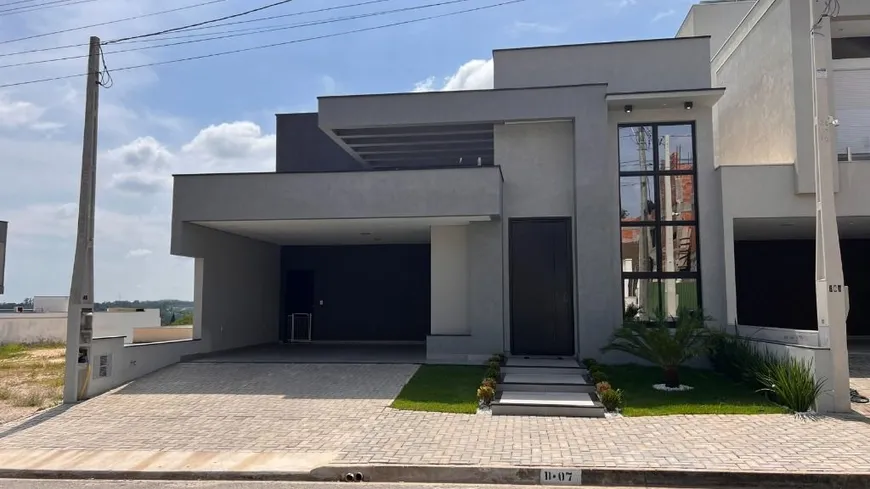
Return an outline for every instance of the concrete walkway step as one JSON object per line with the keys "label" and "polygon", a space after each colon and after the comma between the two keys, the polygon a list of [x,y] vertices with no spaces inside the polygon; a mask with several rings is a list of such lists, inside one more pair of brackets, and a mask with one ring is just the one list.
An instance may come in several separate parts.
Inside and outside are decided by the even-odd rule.
{"label": "concrete walkway step", "polygon": [[505,392],[512,391],[535,392],[564,392],[587,393],[595,392],[595,387],[587,382],[583,375],[549,374],[539,374],[509,373],[503,375],[498,385],[498,389]]}
{"label": "concrete walkway step", "polygon": [[531,367],[509,366],[503,366],[501,369],[501,373],[506,374],[510,374],[514,373],[519,374],[531,374],[562,375],[587,375],[587,370],[578,366],[576,367]]}
{"label": "concrete walkway step", "polygon": [[579,368],[579,362],[574,358],[545,358],[523,357],[508,357],[505,362],[505,365],[509,367],[538,367],[551,368],[555,367],[570,368]]}
{"label": "concrete walkway step", "polygon": [[492,415],[552,416],[575,417],[595,417],[600,418],[604,417],[604,408],[594,393],[568,392],[541,392],[519,391],[505,391],[499,393],[491,404]]}

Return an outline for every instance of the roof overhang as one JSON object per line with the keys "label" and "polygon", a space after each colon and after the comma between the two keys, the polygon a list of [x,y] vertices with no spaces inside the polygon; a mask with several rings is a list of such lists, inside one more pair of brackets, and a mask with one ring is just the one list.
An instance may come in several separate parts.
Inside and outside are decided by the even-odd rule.
{"label": "roof overhang", "polygon": [[634,109],[641,110],[683,108],[685,102],[692,102],[695,107],[711,107],[715,105],[725,92],[725,88],[704,88],[706,89],[687,90],[620,93],[607,93],[606,99],[609,110],[623,110],[626,105],[631,105]]}
{"label": "roof overhang", "polygon": [[605,84],[553,87],[454,91],[319,97],[318,123],[321,129],[357,160],[371,168],[401,168],[435,166],[472,166],[493,164],[494,159],[494,127],[502,123],[539,121],[559,119],[572,120],[577,113],[586,113],[594,109],[606,92]]}

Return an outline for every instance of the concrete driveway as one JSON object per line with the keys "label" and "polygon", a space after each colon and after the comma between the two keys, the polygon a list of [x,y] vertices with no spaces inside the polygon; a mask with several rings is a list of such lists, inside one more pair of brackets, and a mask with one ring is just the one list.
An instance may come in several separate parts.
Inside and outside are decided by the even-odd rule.
{"label": "concrete driveway", "polygon": [[[0,426],[0,449],[7,459],[16,453],[25,454],[30,450],[57,450],[124,451],[131,464],[145,464],[153,452],[197,453],[210,452],[282,452],[280,463],[295,455],[306,454],[307,464],[322,465],[331,461],[347,441],[356,438],[384,411],[416,369],[414,365],[254,364],[187,363],[173,366],[145,377],[115,391],[71,407],[60,407],[29,419]],[[106,460],[93,459],[92,463],[99,465]]]}

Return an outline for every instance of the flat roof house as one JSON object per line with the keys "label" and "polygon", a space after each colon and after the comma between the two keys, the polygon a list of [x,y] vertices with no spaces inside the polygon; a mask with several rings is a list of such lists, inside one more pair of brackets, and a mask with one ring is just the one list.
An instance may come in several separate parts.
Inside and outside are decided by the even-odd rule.
{"label": "flat roof house", "polygon": [[[717,172],[721,174],[726,267],[727,321],[732,324],[811,330],[817,330],[815,287],[815,156],[817,149],[824,168],[831,168],[845,282],[849,293],[848,336],[870,336],[870,324],[865,319],[870,309],[866,296],[870,293],[870,260],[866,251],[870,245],[870,162],[870,3],[866,0],[811,1],[801,0],[704,1],[691,8],[677,36],[711,35],[712,85],[728,87],[713,112]],[[818,100],[819,136],[814,135],[813,99]]]}
{"label": "flat roof house", "polygon": [[597,356],[629,304],[639,305],[645,313],[676,313],[678,306],[699,307],[722,319],[726,312],[721,187],[714,165],[712,107],[725,91],[711,82],[709,37],[494,50],[494,89],[488,90],[320,97],[318,113],[278,114],[276,171],[268,173],[175,175],[171,253],[196,258],[197,335],[206,352],[278,341],[300,333],[287,327],[292,314],[310,314],[312,341],[373,342],[425,342],[430,361],[475,361],[500,351],[520,355]]}

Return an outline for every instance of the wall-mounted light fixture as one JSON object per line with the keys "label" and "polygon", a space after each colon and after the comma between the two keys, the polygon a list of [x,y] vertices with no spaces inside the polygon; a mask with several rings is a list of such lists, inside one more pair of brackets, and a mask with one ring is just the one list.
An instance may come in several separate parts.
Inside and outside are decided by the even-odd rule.
{"label": "wall-mounted light fixture", "polygon": [[625,105],[624,109],[625,113],[630,114],[633,110],[633,106],[631,105]]}
{"label": "wall-mounted light fixture", "polygon": [[684,103],[684,109],[687,110],[692,110],[694,106],[693,102],[689,101],[688,101]]}

